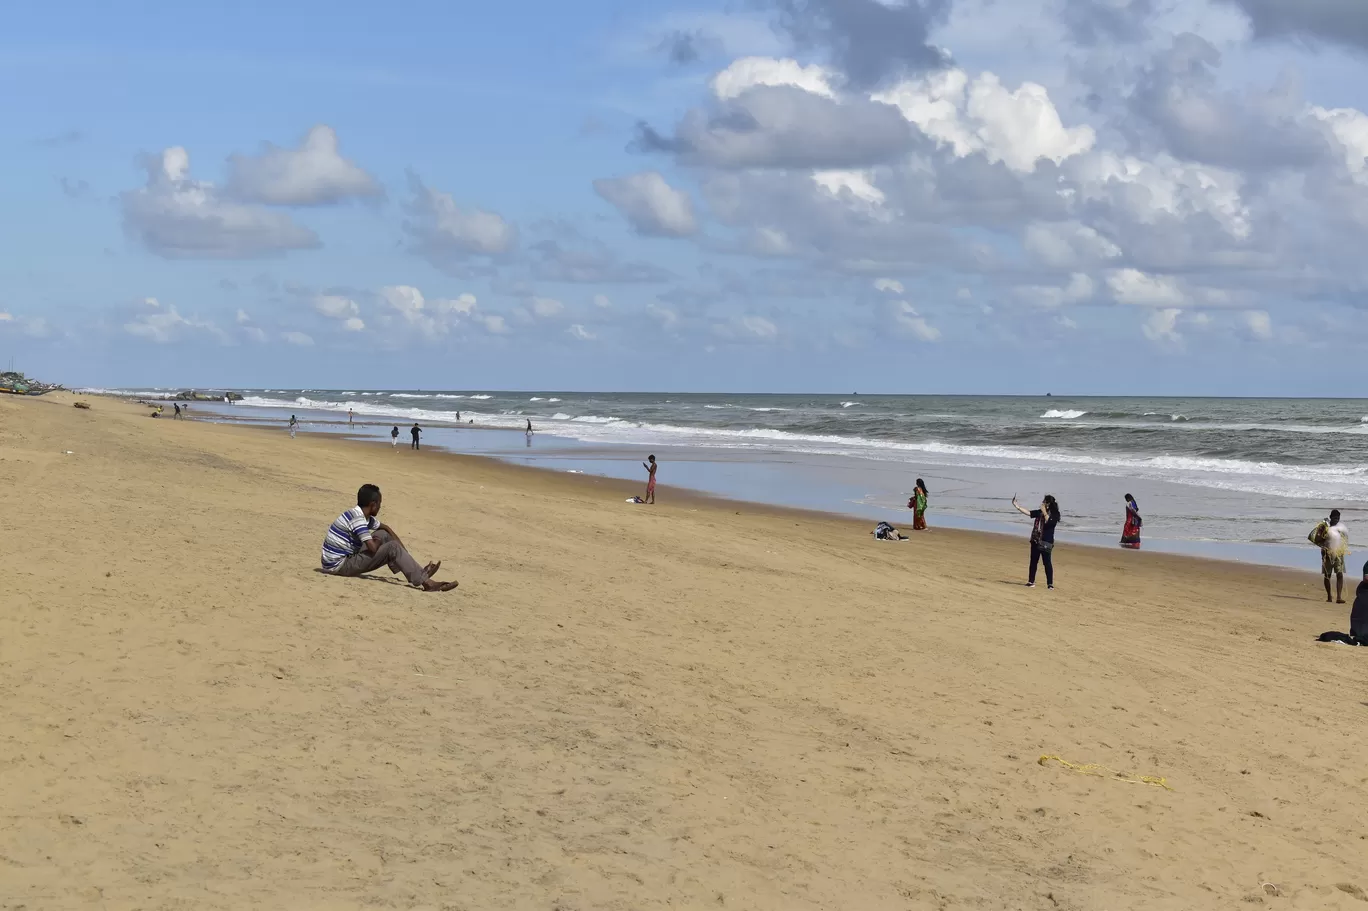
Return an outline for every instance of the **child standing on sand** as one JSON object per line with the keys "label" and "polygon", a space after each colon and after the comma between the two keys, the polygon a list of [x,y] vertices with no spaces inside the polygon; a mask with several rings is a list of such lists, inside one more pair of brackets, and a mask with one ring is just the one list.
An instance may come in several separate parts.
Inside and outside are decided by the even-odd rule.
{"label": "child standing on sand", "polygon": [[656,458],[653,454],[648,456],[648,462],[642,463],[644,468],[648,471],[648,479],[645,497],[643,502],[649,504],[655,504],[655,499],[656,477],[658,467]]}

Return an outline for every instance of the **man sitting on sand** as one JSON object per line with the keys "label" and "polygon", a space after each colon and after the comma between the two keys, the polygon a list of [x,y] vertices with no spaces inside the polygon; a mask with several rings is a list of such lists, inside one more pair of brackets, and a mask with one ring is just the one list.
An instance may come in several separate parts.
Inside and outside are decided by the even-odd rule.
{"label": "man sitting on sand", "polygon": [[375,519],[381,507],[381,493],[377,485],[367,484],[358,489],[357,505],[341,514],[328,529],[322,549],[322,567],[325,572],[341,576],[360,576],[387,565],[392,573],[403,573],[409,583],[426,591],[450,591],[458,586],[457,582],[438,583],[431,578],[440,567],[440,561],[421,567],[409,553],[393,530]]}
{"label": "man sitting on sand", "polygon": [[[1330,514],[1328,520],[1318,524],[1308,537],[1310,541],[1321,549],[1323,580],[1328,603],[1334,600],[1341,604],[1345,603],[1343,599],[1343,590],[1345,566],[1345,558],[1349,552],[1349,535],[1347,527],[1340,522],[1340,512],[1334,509]],[[1333,574],[1336,578],[1336,593],[1332,599],[1331,580]]]}

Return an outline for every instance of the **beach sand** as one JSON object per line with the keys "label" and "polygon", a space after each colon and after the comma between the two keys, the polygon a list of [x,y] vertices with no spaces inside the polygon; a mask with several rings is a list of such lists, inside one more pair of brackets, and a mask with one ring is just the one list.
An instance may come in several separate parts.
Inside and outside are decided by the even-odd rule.
{"label": "beach sand", "polygon": [[[671,490],[665,464],[657,508],[623,503],[639,486],[327,437],[146,417],[144,408],[103,398],[78,411],[70,394],[0,399],[0,461],[10,546],[0,591],[0,908],[784,909],[1069,909],[1364,908],[1368,879],[1368,653],[1312,641],[1322,630],[1347,628],[1348,607],[1324,605],[1317,576],[1150,554],[1060,546],[1057,591],[1023,589],[1027,526],[1018,539],[935,529],[903,544],[873,542],[869,523],[705,499]],[[383,487],[383,515],[422,560],[441,559],[458,592],[426,595],[383,575],[360,581],[316,573],[323,531],[366,481]],[[1170,788],[1037,762],[1045,754],[1166,780]]]}

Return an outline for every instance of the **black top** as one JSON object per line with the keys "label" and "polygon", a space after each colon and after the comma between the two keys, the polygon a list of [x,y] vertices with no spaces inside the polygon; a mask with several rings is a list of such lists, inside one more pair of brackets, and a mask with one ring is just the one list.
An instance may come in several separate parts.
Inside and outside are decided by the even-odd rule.
{"label": "black top", "polygon": [[1362,644],[1368,642],[1368,580],[1359,583],[1351,612],[1350,623],[1350,635]]}
{"label": "black top", "polygon": [[412,436],[416,439],[419,435],[421,431],[419,427],[415,426],[410,431]]}
{"label": "black top", "polygon": [[1030,511],[1030,517],[1036,520],[1032,536],[1045,543],[1052,543],[1054,539],[1055,529],[1059,519],[1058,513],[1052,513],[1048,521],[1042,522],[1043,516],[1043,511],[1038,509]]}

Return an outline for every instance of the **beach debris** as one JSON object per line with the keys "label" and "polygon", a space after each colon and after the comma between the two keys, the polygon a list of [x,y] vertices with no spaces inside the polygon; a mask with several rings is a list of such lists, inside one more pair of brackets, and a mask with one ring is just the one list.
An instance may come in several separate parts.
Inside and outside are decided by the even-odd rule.
{"label": "beach debris", "polygon": [[1081,774],[1109,778],[1130,783],[1140,783],[1159,787],[1171,791],[1175,790],[1167,782],[1166,778],[1155,776],[1140,776],[1116,771],[1099,764],[1087,763],[1082,764],[1070,762],[1057,755],[1047,754],[1040,757],[1038,761],[1039,765],[1044,766],[1053,761],[1066,768]]}
{"label": "beach debris", "polygon": [[1265,893],[1271,896],[1278,896],[1282,893],[1280,887],[1274,883],[1270,882],[1261,882],[1261,887]]}
{"label": "beach debris", "polygon": [[68,455],[74,454],[74,452],[69,450],[66,450],[61,454]]}
{"label": "beach debris", "polygon": [[1338,890],[1361,900],[1368,901],[1368,897],[1362,889],[1354,884],[1346,883],[1337,883],[1334,887]]}
{"label": "beach debris", "polygon": [[73,403],[73,407],[78,409],[85,410],[90,410],[90,405],[87,403],[78,401]]}

